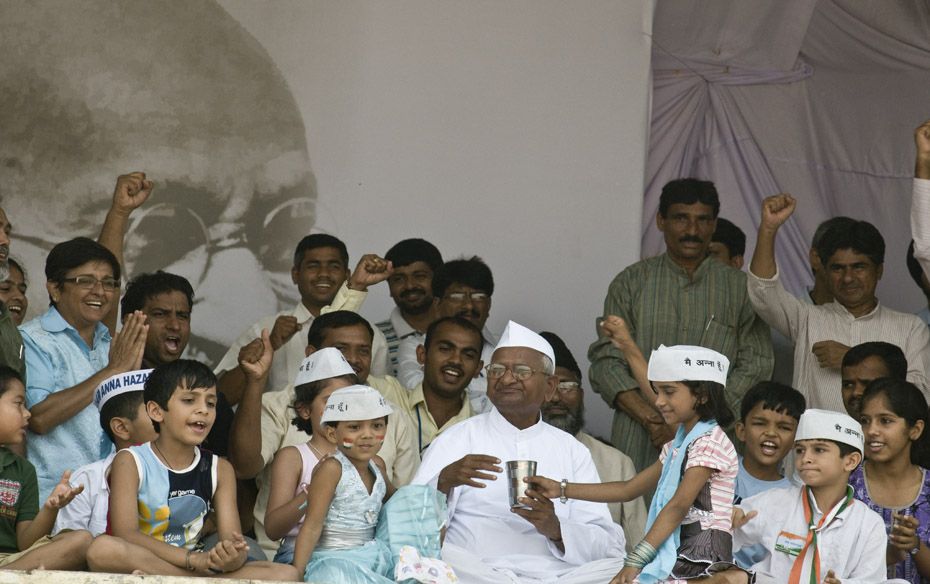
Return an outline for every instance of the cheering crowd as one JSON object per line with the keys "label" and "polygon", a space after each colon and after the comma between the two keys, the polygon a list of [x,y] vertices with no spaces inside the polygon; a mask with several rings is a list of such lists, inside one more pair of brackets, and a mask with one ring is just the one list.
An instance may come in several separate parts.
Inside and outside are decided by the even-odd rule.
{"label": "cheering crowd", "polygon": [[[10,257],[20,226],[0,209],[0,564],[5,569],[49,569],[333,583],[433,582],[542,583],[761,582],[930,583],[930,450],[927,435],[930,362],[930,309],[913,316],[881,304],[875,294],[885,261],[885,239],[869,221],[831,217],[814,233],[809,254],[815,286],[797,298],[780,283],[776,254],[779,231],[798,206],[789,193],[765,197],[748,271],[743,271],[746,235],[725,219],[713,182],[684,177],[664,185],[656,218],[667,252],[627,266],[609,285],[596,339],[588,350],[590,384],[615,413],[609,442],[584,432],[584,374],[570,348],[544,322],[509,323],[499,337],[486,327],[495,288],[491,268],[476,256],[448,260],[425,239],[403,239],[382,255],[364,254],[352,268],[344,242],[329,234],[310,234],[297,243],[291,273],[301,301],[243,331],[214,369],[183,357],[195,323],[193,285],[182,276],[161,271],[124,277],[122,251],[130,217],[158,191],[143,172],[120,175],[101,232],[56,244],[45,260],[49,309],[26,323],[28,269]],[[930,121],[917,129],[908,271],[930,301]],[[358,313],[370,289],[384,281],[396,306],[383,322],[370,323]],[[525,478],[511,476],[527,460],[533,469]]]}

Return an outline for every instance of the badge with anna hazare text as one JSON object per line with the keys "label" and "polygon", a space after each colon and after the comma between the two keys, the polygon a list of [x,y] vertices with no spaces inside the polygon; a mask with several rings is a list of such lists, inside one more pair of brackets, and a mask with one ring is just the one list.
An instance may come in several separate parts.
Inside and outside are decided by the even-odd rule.
{"label": "badge with anna hazare text", "polygon": [[788,532],[782,531],[777,537],[774,550],[785,553],[791,556],[798,556],[800,552],[803,548],[806,541],[805,537]]}

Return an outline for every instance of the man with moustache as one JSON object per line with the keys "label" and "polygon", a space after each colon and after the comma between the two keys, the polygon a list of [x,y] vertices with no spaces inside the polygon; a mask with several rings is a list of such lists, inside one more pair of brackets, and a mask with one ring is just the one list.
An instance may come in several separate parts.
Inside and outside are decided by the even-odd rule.
{"label": "man with moustache", "polygon": [[[194,291],[191,283],[182,276],[162,271],[139,274],[130,281],[120,302],[123,323],[129,315],[138,310],[146,316],[146,322],[149,326],[142,361],[142,368],[152,368],[176,361],[186,351],[191,335],[191,323]],[[202,446],[219,456],[227,457],[229,433],[233,417],[233,410],[224,394],[218,393],[216,421]]]}
{"label": "man with moustache", "polygon": [[388,280],[390,294],[396,305],[388,319],[375,324],[384,335],[388,350],[388,368],[391,375],[397,376],[398,354],[399,343],[408,337],[415,337],[418,343],[422,343],[425,331],[434,319],[433,309],[434,299],[432,288],[433,273],[444,263],[439,250],[431,243],[423,239],[414,238],[403,240],[392,247],[385,255],[384,259],[392,265],[393,271]]}
{"label": "man with moustache", "polygon": [[[545,422],[572,435],[589,450],[601,481],[605,482],[630,480],[637,474],[632,461],[628,456],[584,431],[584,392],[581,382],[582,374],[579,366],[563,340],[553,332],[540,332],[540,336],[552,346],[555,358],[555,375],[558,379],[558,389],[542,406],[541,414]],[[624,531],[627,553],[631,552],[644,535],[647,512],[643,497],[639,496],[632,501],[609,503],[608,507],[612,518]]]}
{"label": "man with moustache", "polygon": [[[485,341],[480,355],[483,362],[488,363],[497,337],[485,327],[489,314],[494,287],[493,277],[490,269],[479,256],[473,256],[467,259],[461,258],[444,263],[434,274],[432,285],[433,292],[438,301],[436,306],[438,318],[449,316],[458,316],[469,320],[481,330]],[[401,342],[398,352],[398,370],[397,377],[403,386],[412,389],[423,380],[423,368],[417,357],[417,348],[421,343],[411,337]],[[476,414],[490,411],[491,405],[486,395],[485,371],[481,370],[478,376],[469,383],[467,393]]]}
{"label": "man with moustache", "polygon": [[[726,355],[731,362],[726,389],[727,402],[733,411],[738,412],[741,398],[751,386],[772,376],[773,355],[769,328],[756,315],[748,299],[745,273],[710,258],[708,252],[720,207],[717,192],[712,182],[690,178],[673,180],[663,187],[656,219],[657,228],[663,232],[667,252],[638,262],[624,269],[610,284],[604,304],[604,315],[617,315],[625,320],[634,339],[647,360],[654,349],[660,345],[686,344],[707,347]],[[593,388],[615,410],[611,443],[632,458],[640,472],[658,459],[659,448],[674,436],[674,429],[667,425],[657,410],[643,398],[625,359],[602,331],[598,330],[599,338],[589,348],[590,376]]]}

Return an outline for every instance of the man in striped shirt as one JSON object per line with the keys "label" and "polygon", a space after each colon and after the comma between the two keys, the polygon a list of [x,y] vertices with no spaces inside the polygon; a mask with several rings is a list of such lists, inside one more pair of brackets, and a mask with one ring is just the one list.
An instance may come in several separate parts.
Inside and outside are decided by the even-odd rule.
{"label": "man in striped shirt", "polygon": [[388,280],[390,294],[396,305],[387,320],[375,324],[381,330],[387,342],[388,354],[388,372],[393,376],[397,377],[398,355],[398,348],[402,340],[409,337],[414,337],[421,343],[427,328],[435,318],[434,299],[432,288],[432,280],[435,270],[443,264],[441,253],[434,245],[423,239],[414,238],[403,240],[393,246],[385,255],[385,259],[393,265],[393,271]]}

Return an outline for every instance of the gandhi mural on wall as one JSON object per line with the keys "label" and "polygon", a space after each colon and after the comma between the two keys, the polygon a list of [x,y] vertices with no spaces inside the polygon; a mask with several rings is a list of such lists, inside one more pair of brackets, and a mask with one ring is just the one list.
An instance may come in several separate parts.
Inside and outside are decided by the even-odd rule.
{"label": "gandhi mural on wall", "polygon": [[31,278],[30,318],[47,307],[43,271],[45,254],[55,243],[79,235],[96,236],[108,206],[117,175],[142,170],[158,185],[151,199],[134,217],[126,241],[127,275],[162,269],[186,276],[195,287],[191,345],[196,356],[218,359],[230,341],[256,319],[295,303],[298,297],[289,275],[294,245],[313,227],[316,197],[301,115],[283,77],[262,47],[234,19],[212,0],[61,0],[0,3],[0,179],[2,204],[15,227],[12,255],[23,260]]}

